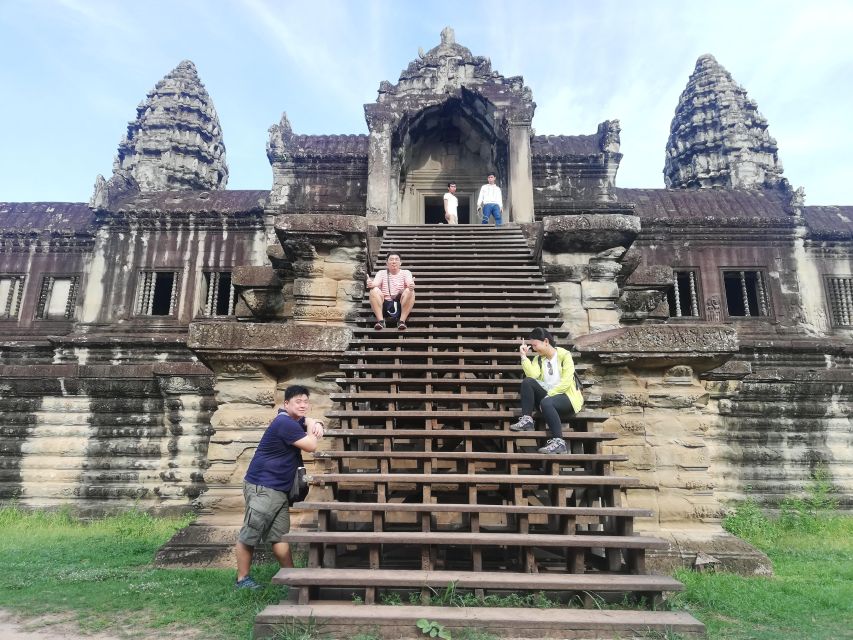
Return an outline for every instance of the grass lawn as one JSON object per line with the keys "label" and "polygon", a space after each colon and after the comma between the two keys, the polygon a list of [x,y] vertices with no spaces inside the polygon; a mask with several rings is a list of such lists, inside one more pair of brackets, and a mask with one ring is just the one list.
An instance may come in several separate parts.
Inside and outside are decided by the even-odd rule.
{"label": "grass lawn", "polygon": [[686,591],[674,598],[673,606],[686,608],[706,625],[710,638],[732,640],[812,640],[853,638],[853,518],[837,516],[823,520],[821,531],[783,530],[769,540],[749,540],[770,556],[776,574],[771,577],[745,577],[730,573],[700,574],[685,570],[676,573],[676,577],[686,585]]}
{"label": "grass lawn", "polygon": [[[283,598],[287,589],[271,586],[257,593],[233,590],[234,571],[221,569],[156,569],[150,565],[156,549],[188,520],[165,520],[136,512],[83,524],[62,513],[26,513],[10,507],[0,508],[0,558],[6,570],[0,576],[0,608],[31,616],[72,611],[83,630],[130,630],[139,634],[218,639],[250,639],[254,615],[264,607]],[[744,577],[726,573],[704,574],[682,571],[676,575],[688,588],[670,601],[673,608],[687,609],[707,625],[711,639],[799,640],[853,638],[853,518],[830,515],[809,519],[768,520],[753,506],[745,505],[726,525],[769,554],[776,573],[773,577]],[[267,585],[276,566],[257,566],[252,574]]]}
{"label": "grass lawn", "polygon": [[[122,629],[152,635],[151,630],[159,630],[166,636],[166,627],[177,637],[194,637],[189,633],[181,633],[180,628],[201,630],[199,637],[215,639],[249,639],[255,614],[270,603],[277,602],[286,594],[286,588],[271,586],[257,592],[233,590],[234,570],[218,569],[157,569],[151,565],[156,550],[190,520],[160,519],[136,512],[83,524],[62,513],[26,513],[8,507],[0,509],[0,561],[5,570],[0,575],[0,608],[31,616],[70,611],[75,612],[81,628],[87,631]],[[268,584],[276,569],[275,564],[257,567],[253,573],[262,583]]]}

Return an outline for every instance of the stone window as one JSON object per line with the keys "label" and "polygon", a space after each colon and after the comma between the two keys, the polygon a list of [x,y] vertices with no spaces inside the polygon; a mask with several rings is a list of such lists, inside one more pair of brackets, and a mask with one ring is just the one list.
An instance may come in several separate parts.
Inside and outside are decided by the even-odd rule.
{"label": "stone window", "polygon": [[833,327],[849,327],[853,326],[853,276],[846,276],[842,277],[825,277],[825,283],[831,320]]}
{"label": "stone window", "polygon": [[2,274],[0,277],[0,320],[17,319],[23,294],[23,289],[25,280],[25,276],[21,274]]}
{"label": "stone window", "polygon": [[206,270],[203,274],[200,300],[201,304],[200,314],[208,317],[225,316],[233,316],[236,302],[231,272],[222,271],[216,272]]}
{"label": "stone window", "polygon": [[79,286],[79,276],[56,276],[48,275],[43,277],[36,312],[36,319],[73,319]]}
{"label": "stone window", "polygon": [[670,317],[700,317],[699,305],[698,272],[695,270],[673,269],[674,280],[673,285],[667,292],[667,296]]}
{"label": "stone window", "polygon": [[178,288],[180,279],[178,273],[173,271],[141,271],[139,279],[135,305],[135,314],[143,316],[169,316],[175,313]]}
{"label": "stone window", "polygon": [[722,274],[726,301],[727,313],[729,317],[766,317],[772,315],[772,310],[769,292],[766,282],[766,276],[763,271],[755,270],[723,270]]}

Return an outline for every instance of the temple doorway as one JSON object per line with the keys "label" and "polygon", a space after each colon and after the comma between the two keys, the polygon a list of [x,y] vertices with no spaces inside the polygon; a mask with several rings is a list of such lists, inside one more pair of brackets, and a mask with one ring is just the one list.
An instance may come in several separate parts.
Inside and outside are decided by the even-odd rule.
{"label": "temple doorway", "polygon": [[462,96],[422,110],[403,123],[395,138],[395,157],[398,164],[398,220],[404,224],[440,224],[445,222],[442,198],[450,181],[457,183],[458,215],[460,225],[475,222],[476,214],[471,210],[480,186],[486,182],[486,174],[494,170],[498,175],[498,183],[503,186],[506,168],[507,144],[497,135],[488,104],[482,97],[464,92]]}
{"label": "temple doorway", "polygon": [[[423,199],[424,219],[424,224],[441,224],[445,223],[443,198],[443,195],[425,195]],[[470,209],[470,198],[466,195],[460,195],[457,191],[458,207],[457,211],[459,224],[469,224],[471,220]]]}

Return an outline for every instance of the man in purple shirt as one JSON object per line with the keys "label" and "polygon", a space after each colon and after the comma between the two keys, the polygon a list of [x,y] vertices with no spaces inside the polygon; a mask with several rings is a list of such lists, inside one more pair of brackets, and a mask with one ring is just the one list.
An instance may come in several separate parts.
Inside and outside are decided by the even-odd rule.
{"label": "man in purple shirt", "polygon": [[244,496],[246,507],[243,524],[236,545],[237,566],[238,570],[236,588],[258,589],[262,587],[249,575],[255,546],[265,540],[270,541],[272,551],[282,568],[293,567],[292,557],[289,545],[280,539],[288,532],[290,526],[288,494],[296,471],[302,464],[301,451],[315,452],[324,432],[324,423],[306,416],[310,403],[308,388],[295,384],[285,390],[283,407],[262,436],[244,479]]}

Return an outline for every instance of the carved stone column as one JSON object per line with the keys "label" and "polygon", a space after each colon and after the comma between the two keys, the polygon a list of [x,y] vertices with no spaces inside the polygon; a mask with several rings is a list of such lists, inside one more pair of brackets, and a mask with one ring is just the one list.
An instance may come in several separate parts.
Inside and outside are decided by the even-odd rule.
{"label": "carved stone column", "polygon": [[509,191],[507,197],[507,215],[508,219],[518,223],[534,222],[533,187],[530,138],[531,134],[531,121],[526,121],[509,122]]}
{"label": "carved stone column", "polygon": [[397,222],[396,217],[391,215],[392,192],[391,157],[391,119],[380,105],[370,104],[364,106],[369,130],[368,161],[367,206],[367,219],[373,224],[385,224]]}

